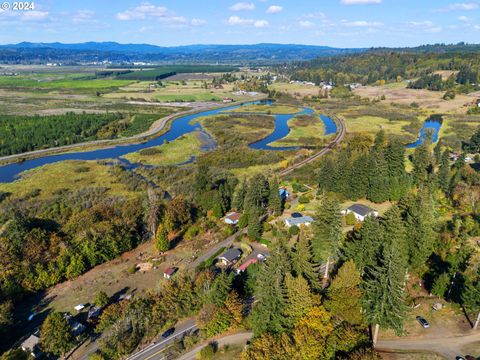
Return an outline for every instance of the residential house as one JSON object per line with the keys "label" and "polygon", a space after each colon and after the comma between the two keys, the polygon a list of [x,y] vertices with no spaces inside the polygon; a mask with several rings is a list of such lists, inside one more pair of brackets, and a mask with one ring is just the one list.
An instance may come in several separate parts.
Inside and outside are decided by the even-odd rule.
{"label": "residential house", "polygon": [[178,271],[178,268],[176,267],[168,267],[164,272],[164,278],[169,279]]}
{"label": "residential house", "polygon": [[36,332],[28,337],[21,345],[21,349],[24,351],[29,353],[32,357],[36,358],[40,357],[42,353],[39,347],[40,340],[38,332]]}
{"label": "residential house", "polygon": [[285,225],[288,227],[294,226],[298,226],[298,227],[303,225],[305,226],[309,226],[315,220],[309,216],[301,216],[299,217],[292,217],[285,219]]}
{"label": "residential house", "polygon": [[242,254],[241,250],[237,248],[231,248],[226,252],[218,258],[222,263],[222,264],[226,266],[230,266],[232,265],[239,260]]}
{"label": "residential house", "polygon": [[377,217],[379,212],[365,205],[361,204],[354,204],[342,212],[346,214],[352,213],[357,221],[364,221],[367,216],[372,216]]}
{"label": "residential house", "polygon": [[239,221],[240,217],[240,214],[236,212],[231,212],[227,213],[224,219],[224,222],[231,225],[237,225]]}

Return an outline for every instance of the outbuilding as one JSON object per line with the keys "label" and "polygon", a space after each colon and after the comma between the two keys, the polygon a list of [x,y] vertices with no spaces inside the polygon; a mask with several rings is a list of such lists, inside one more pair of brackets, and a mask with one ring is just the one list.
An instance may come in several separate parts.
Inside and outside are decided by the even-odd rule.
{"label": "outbuilding", "polygon": [[169,279],[178,271],[178,268],[176,267],[168,267],[164,272],[164,278]]}
{"label": "outbuilding", "polygon": [[38,335],[38,334],[35,333],[31,335],[21,344],[21,349],[26,352],[28,352],[31,356],[35,358],[40,357],[41,353],[42,354],[40,349],[39,348],[40,339]]}

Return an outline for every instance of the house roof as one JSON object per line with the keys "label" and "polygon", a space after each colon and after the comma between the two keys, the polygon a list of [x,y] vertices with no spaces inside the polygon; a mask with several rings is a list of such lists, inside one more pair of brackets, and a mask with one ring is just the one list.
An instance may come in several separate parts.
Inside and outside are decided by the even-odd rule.
{"label": "house roof", "polygon": [[170,276],[174,274],[178,269],[179,268],[174,267],[171,267],[167,268],[164,272],[165,275],[169,275]]}
{"label": "house roof", "polygon": [[225,217],[227,220],[227,218],[232,221],[232,222],[237,221],[240,219],[240,214],[236,212],[229,212],[231,213],[227,213]]}
{"label": "house roof", "polygon": [[222,255],[221,254],[220,258],[230,262],[233,261],[239,257],[240,257],[242,253],[240,249],[236,248],[232,248],[230,249]]}
{"label": "house roof", "polygon": [[259,260],[256,258],[252,258],[254,259],[251,259],[242,264],[237,270],[240,272],[245,271],[247,267],[251,265],[252,264],[256,263]]}
{"label": "house roof", "polygon": [[287,219],[290,225],[301,225],[307,223],[311,223],[315,220],[309,216],[302,216],[300,217],[292,217]]}
{"label": "house roof", "polygon": [[353,204],[347,209],[350,210],[350,211],[362,216],[365,216],[374,211],[373,209],[367,206],[360,204]]}
{"label": "house roof", "polygon": [[28,350],[33,351],[35,347],[36,346],[38,345],[40,340],[39,337],[33,334],[32,333],[21,345],[21,347]]}

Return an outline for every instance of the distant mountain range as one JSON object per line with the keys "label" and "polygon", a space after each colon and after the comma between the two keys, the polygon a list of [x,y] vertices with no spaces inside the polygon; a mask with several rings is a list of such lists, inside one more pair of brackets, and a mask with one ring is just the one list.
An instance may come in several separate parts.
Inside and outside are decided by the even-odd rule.
{"label": "distant mountain range", "polygon": [[23,42],[18,44],[0,45],[0,63],[38,63],[53,62],[76,63],[99,61],[128,62],[211,62],[234,63],[254,63],[292,61],[307,60],[322,56],[328,56],[357,53],[367,49],[355,48],[346,49],[324,46],[289,44],[275,44],[267,43],[248,45],[193,45],[166,47],[147,44],[121,44],[114,42],[89,42],[73,44],[56,43],[39,43]]}

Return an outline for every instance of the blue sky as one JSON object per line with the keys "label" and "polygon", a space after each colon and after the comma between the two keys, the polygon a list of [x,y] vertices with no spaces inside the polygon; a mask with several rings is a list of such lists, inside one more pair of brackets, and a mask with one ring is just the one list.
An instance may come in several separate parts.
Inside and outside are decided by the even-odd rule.
{"label": "blue sky", "polygon": [[116,41],[122,43],[147,43],[165,46],[193,44],[250,44],[263,42],[312,44],[340,47],[411,46],[430,43],[480,42],[480,1],[416,0],[255,0],[248,1],[198,0],[138,1],[134,0],[37,0],[33,11],[0,11],[0,43],[4,44],[24,41],[41,42],[51,42],[55,41],[72,43],[88,41]]}

